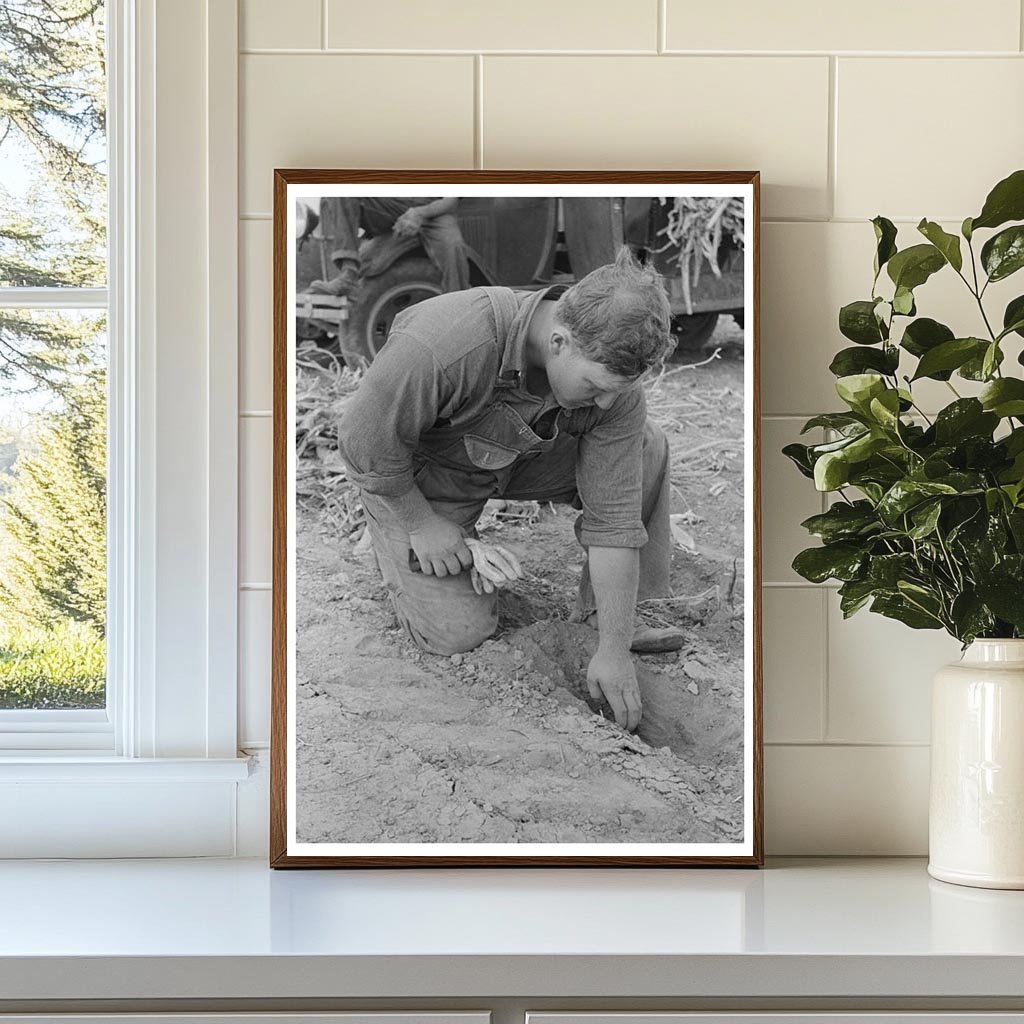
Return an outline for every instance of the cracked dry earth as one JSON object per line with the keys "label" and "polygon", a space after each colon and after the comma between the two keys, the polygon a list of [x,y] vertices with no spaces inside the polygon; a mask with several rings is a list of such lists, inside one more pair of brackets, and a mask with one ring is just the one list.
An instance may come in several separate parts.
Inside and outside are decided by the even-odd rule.
{"label": "cracked dry earth", "polygon": [[[683,625],[690,637],[682,652],[636,658],[645,713],[637,735],[616,726],[608,708],[587,695],[586,666],[598,638],[588,627],[566,621],[581,556],[572,534],[572,510],[544,507],[537,522],[495,524],[492,539],[517,551],[530,575],[501,597],[501,625],[495,638],[468,654],[447,658],[420,653],[398,627],[370,554],[335,533],[322,518],[299,512],[297,544],[297,839],[308,843],[600,843],[727,843],[743,839],[743,613],[720,599],[723,590],[734,589],[741,543],[742,459],[724,459],[707,475],[681,473],[674,511],[687,512],[694,546],[676,552],[672,580],[677,595],[718,587],[717,601],[657,609],[651,621]],[[742,391],[733,386],[743,364],[708,367],[732,408],[709,410],[713,418],[742,407]],[[700,417],[677,421],[672,443],[693,445]]]}

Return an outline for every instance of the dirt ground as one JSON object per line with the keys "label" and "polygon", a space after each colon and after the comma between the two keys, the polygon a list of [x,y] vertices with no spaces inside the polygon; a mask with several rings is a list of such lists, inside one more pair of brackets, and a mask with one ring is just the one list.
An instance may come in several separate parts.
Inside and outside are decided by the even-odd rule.
{"label": "dirt ground", "polygon": [[[673,452],[673,522],[677,543],[673,566],[673,601],[647,603],[639,609],[649,623],[681,625],[689,635],[682,652],[636,658],[644,712],[637,735],[617,727],[609,710],[587,696],[586,667],[598,637],[590,628],[567,621],[583,556],[572,534],[573,509],[519,504],[485,514],[480,535],[515,550],[529,574],[501,596],[499,633],[467,656],[439,657],[421,653],[399,629],[360,529],[345,537],[327,515],[300,508],[297,526],[297,835],[300,842],[725,843],[743,839],[743,367],[741,333],[725,316],[707,350],[670,370],[648,393],[649,410],[667,432]],[[717,347],[720,357],[698,366]]]}

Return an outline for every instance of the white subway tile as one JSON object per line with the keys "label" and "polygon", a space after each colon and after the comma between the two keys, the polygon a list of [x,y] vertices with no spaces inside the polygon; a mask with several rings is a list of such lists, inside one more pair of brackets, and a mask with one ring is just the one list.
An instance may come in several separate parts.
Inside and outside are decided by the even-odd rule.
{"label": "white subway tile", "polygon": [[881,212],[891,217],[961,221],[980,212],[984,198],[996,182],[1022,165],[1024,150],[1024,61],[1019,59],[919,58],[893,59],[851,58],[838,60],[836,216],[869,217]]}
{"label": "white subway tile", "polygon": [[244,213],[271,212],[273,172],[277,167],[342,168],[449,168],[473,166],[473,57],[433,57],[314,55],[246,55],[241,58],[241,206]]}
{"label": "white subway tile", "polygon": [[240,487],[239,541],[240,547],[239,572],[241,584],[265,584],[271,582],[272,545],[272,419],[266,418],[243,418],[240,423]]}
{"label": "white subway tile", "polygon": [[920,856],[927,853],[928,823],[929,747],[889,747],[799,746],[771,745],[765,749],[765,845],[768,855],[893,855]]}
{"label": "white subway tile", "polygon": [[239,370],[240,374],[240,411],[266,411],[272,409],[273,373],[273,330],[272,315],[273,293],[272,264],[272,225],[270,221],[241,221],[239,234],[240,254]]}
{"label": "white subway tile", "polygon": [[828,595],[828,710],[827,739],[833,741],[885,743],[928,742],[930,734],[930,700],[932,679],[940,667],[960,659],[960,643],[942,631],[917,630],[864,609],[844,621],[837,594]]}
{"label": "white subway tile", "polygon": [[981,0],[977,3],[937,3],[933,0],[905,0],[897,5],[885,0],[863,0],[856,4],[829,3],[824,9],[819,0],[783,0],[767,4],[752,4],[747,0],[720,0],[714,3],[694,3],[690,0],[667,0],[666,25],[669,50],[770,50],[893,51],[1014,51],[1018,49],[1019,7],[1017,0]]}
{"label": "white subway tile", "polygon": [[321,48],[321,0],[288,0],[287,4],[279,0],[241,0],[239,15],[240,43],[243,48],[302,48],[317,49]]}
{"label": "white subway tile", "polygon": [[481,3],[477,0],[446,0],[442,14],[437,7],[417,0],[377,0],[372,4],[359,0],[328,0],[329,45],[333,48],[516,50],[657,50],[657,0],[561,0],[556,5],[543,0],[519,0],[514,4]]}
{"label": "white subway tile", "polygon": [[822,511],[822,498],[811,480],[803,476],[789,459],[781,454],[781,448],[792,442],[813,443],[822,440],[822,432],[815,430],[800,438],[801,420],[765,418],[761,421],[762,566],[763,582],[768,583],[803,581],[791,568],[792,559],[801,550],[818,542],[799,525],[803,520]]}
{"label": "white subway tile", "polygon": [[272,593],[268,590],[239,592],[239,745],[243,748],[250,744],[265,744],[270,740],[271,651]]}
{"label": "white subway tile", "polygon": [[484,166],[498,168],[620,168],[697,170],[761,170],[763,211],[770,216],[824,217],[828,210],[828,58],[587,57],[488,57],[483,60]]}
{"label": "white subway tile", "polygon": [[816,742],[822,739],[825,633],[825,593],[823,588],[769,588],[762,592],[763,625],[764,733],[766,742]]}

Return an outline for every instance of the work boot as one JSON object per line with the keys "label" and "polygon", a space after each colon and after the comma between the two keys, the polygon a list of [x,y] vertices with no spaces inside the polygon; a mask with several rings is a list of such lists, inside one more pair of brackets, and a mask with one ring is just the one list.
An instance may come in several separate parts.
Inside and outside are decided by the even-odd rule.
{"label": "work boot", "polygon": [[[644,654],[663,653],[679,650],[683,647],[686,641],[686,635],[684,631],[675,627],[661,628],[651,627],[637,619],[630,647],[631,651]],[[583,622],[592,629],[598,629],[597,613],[593,612]]]}
{"label": "work boot", "polygon": [[355,292],[359,284],[360,278],[358,268],[347,261],[337,275],[327,280],[314,280],[310,285],[307,291],[317,294],[323,294],[338,297],[349,297]]}

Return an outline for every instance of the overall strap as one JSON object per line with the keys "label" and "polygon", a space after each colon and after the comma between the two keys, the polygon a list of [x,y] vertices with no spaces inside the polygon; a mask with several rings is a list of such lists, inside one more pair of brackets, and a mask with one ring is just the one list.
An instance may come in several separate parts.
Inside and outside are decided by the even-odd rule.
{"label": "overall strap", "polygon": [[519,304],[513,291],[506,287],[486,286],[482,288],[489,300],[495,317],[497,343],[499,348],[500,366],[497,382],[498,386],[516,386],[519,376],[516,357],[508,348],[513,322],[519,310]]}

